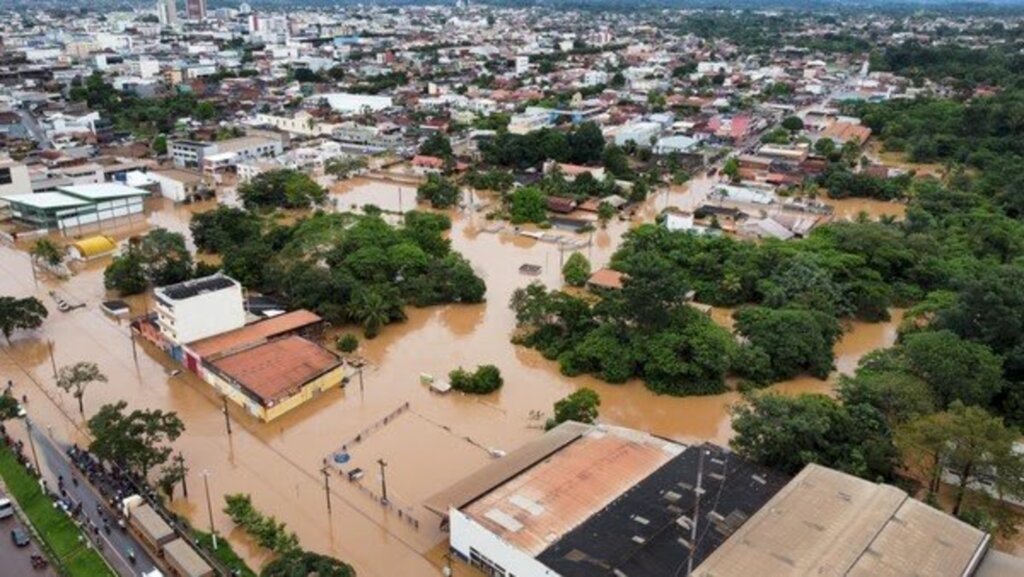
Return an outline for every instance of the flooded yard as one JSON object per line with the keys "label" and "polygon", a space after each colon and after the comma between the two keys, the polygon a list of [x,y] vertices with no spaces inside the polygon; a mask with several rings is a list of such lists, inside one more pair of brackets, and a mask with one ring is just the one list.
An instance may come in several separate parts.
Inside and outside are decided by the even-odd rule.
{"label": "flooded yard", "polygon": [[[452,211],[452,246],[468,258],[489,287],[485,304],[410,309],[407,322],[386,327],[377,339],[361,342],[360,353],[370,361],[363,374],[341,389],[330,392],[270,424],[261,424],[232,409],[233,435],[227,435],[219,401],[202,381],[186,371],[171,377],[176,366],[163,353],[141,343],[133,348],[126,325],[104,315],[97,306],[106,296],[101,282],[106,259],[87,264],[68,282],[41,278],[35,285],[25,251],[0,247],[0,294],[39,297],[52,312],[40,331],[20,333],[0,356],[3,375],[16,381],[16,393],[29,396],[28,411],[38,422],[51,424],[54,437],[85,442],[73,398],[55,389],[52,366],[83,360],[96,360],[111,382],[93,385],[84,395],[87,415],[103,404],[123,399],[132,406],[176,411],[186,423],[186,433],[177,443],[189,468],[190,500],[177,499],[173,507],[205,531],[209,529],[199,473],[209,470],[215,524],[255,566],[264,559],[220,511],[225,493],[250,492],[256,507],[285,521],[306,547],[350,561],[364,577],[439,575],[440,519],[419,506],[425,498],[489,461],[491,450],[509,451],[539,434],[554,401],[585,385],[601,394],[601,420],[682,441],[729,441],[729,407],[739,399],[737,392],[707,397],[675,398],[655,395],[638,382],[610,386],[590,377],[569,378],[559,374],[557,364],[509,342],[516,321],[507,304],[513,291],[536,280],[553,288],[561,285],[559,263],[571,253],[555,243],[518,236],[509,225],[501,230],[480,211]],[[331,192],[339,211],[371,203],[391,212],[411,209],[415,202],[415,187],[365,179],[335,184]],[[499,366],[506,384],[499,392],[482,397],[434,394],[419,382],[420,373],[443,376],[456,367],[474,368],[481,363]],[[892,344],[902,312],[895,311],[891,322],[872,325],[854,322],[836,347],[838,370],[851,372],[862,354]],[[187,235],[189,214],[213,207],[213,203],[178,207],[159,199],[131,230],[113,232],[119,240],[158,225]],[[597,269],[607,264],[625,231],[637,223],[615,219],[605,228],[577,238],[590,244],[579,248]],[[703,200],[705,183],[697,182],[653,196],[638,213],[637,221],[650,221],[666,204],[690,209]],[[329,477],[333,511],[327,514],[321,465],[342,444],[365,475],[355,483],[336,473]],[[833,380],[799,379],[775,385],[782,392],[830,392]],[[69,313],[58,313],[47,291],[53,288],[89,306]],[[385,460],[390,508],[380,506],[380,458]],[[522,263],[541,266],[537,277],[519,273]],[[714,320],[729,327],[729,311],[715,309]],[[145,298],[133,298],[133,315],[145,311]]]}

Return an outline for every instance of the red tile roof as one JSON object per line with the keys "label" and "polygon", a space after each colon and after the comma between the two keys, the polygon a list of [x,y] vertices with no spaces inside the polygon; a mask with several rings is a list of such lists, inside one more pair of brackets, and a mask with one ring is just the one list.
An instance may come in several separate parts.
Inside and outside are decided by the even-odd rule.
{"label": "red tile roof", "polygon": [[293,335],[259,345],[221,358],[211,363],[220,371],[233,379],[261,399],[264,406],[271,406],[278,401],[295,393],[305,384],[341,364],[341,360],[331,352],[301,337]]}
{"label": "red tile roof", "polygon": [[321,321],[320,317],[311,311],[300,309],[250,324],[235,330],[210,337],[188,344],[188,348],[198,356],[207,359],[232,350],[236,350],[285,333],[292,332]]}

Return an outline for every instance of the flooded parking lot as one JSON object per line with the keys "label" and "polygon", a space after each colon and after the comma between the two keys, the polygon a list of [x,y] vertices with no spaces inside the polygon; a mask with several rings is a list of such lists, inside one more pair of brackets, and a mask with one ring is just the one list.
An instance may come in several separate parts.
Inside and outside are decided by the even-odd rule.
{"label": "flooded parking lot", "polygon": [[[218,400],[203,382],[188,372],[171,375],[176,366],[161,352],[145,344],[132,345],[127,326],[104,315],[97,306],[106,296],[101,282],[106,259],[89,263],[67,282],[33,277],[25,249],[0,248],[0,293],[19,296],[36,295],[52,312],[41,330],[19,334],[0,358],[2,373],[16,380],[18,393],[29,396],[28,412],[61,439],[84,442],[74,399],[54,388],[52,367],[83,360],[96,361],[111,382],[93,385],[84,395],[87,415],[103,404],[123,399],[133,406],[176,411],[188,426],[177,444],[188,464],[191,501],[176,500],[174,508],[204,530],[208,524],[199,473],[209,470],[215,524],[254,565],[264,559],[220,511],[224,493],[251,492],[256,507],[285,521],[306,547],[351,561],[363,576],[440,575],[436,545],[443,539],[438,518],[419,506],[423,499],[489,461],[491,451],[509,451],[539,434],[554,401],[585,385],[602,395],[601,420],[684,441],[710,440],[724,444],[730,438],[729,407],[740,398],[736,392],[707,397],[675,398],[655,395],[638,382],[610,386],[591,377],[564,377],[556,364],[509,341],[516,321],[507,303],[514,290],[536,280],[553,288],[561,285],[559,263],[571,253],[557,243],[519,236],[512,227],[487,220],[485,209],[453,211],[452,242],[488,283],[486,303],[411,309],[407,322],[386,327],[377,339],[362,342],[360,352],[369,362],[362,376],[269,424],[257,423],[232,409],[233,434],[228,436]],[[690,210],[700,203],[710,184],[698,181],[652,197],[638,212],[636,222],[615,220],[590,235],[550,232],[590,243],[579,248],[596,268],[606,265],[625,231],[641,221],[649,222],[666,204]],[[339,210],[371,204],[396,212],[413,208],[415,187],[359,178],[331,187]],[[490,396],[437,395],[419,382],[421,372],[441,376],[459,366],[471,368],[485,363],[499,366],[506,384]],[[853,323],[836,348],[838,370],[851,372],[862,354],[893,343],[901,313],[896,310],[892,322],[876,324]],[[119,239],[159,226],[187,234],[190,214],[215,205],[179,206],[154,198],[145,218],[109,232]],[[364,476],[355,483],[336,473],[329,477],[333,511],[328,515],[320,467],[343,443]],[[831,381],[802,378],[774,385],[783,392],[830,392]],[[67,313],[56,312],[47,290],[55,289],[88,307]],[[380,459],[385,460],[390,508],[380,506]],[[146,311],[146,298],[130,298],[134,315]],[[522,263],[541,266],[537,277],[519,273]],[[728,327],[730,311],[714,310],[714,319]],[[487,204],[487,195],[477,194],[473,204]]]}

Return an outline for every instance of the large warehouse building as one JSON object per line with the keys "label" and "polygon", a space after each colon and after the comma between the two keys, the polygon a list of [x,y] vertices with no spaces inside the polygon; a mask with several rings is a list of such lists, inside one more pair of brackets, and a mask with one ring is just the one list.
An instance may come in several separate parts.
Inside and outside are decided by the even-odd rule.
{"label": "large warehouse building", "polygon": [[989,550],[990,536],[885,484],[878,484],[812,464],[792,479],[746,461],[726,449],[708,444],[689,447],[637,431],[607,426],[565,423],[428,499],[424,506],[442,516],[450,534],[450,550],[488,575],[502,577],[656,577],[692,575],[701,577],[806,576],[894,577],[916,575],[935,577],[1005,577],[1024,575],[1024,559]]}

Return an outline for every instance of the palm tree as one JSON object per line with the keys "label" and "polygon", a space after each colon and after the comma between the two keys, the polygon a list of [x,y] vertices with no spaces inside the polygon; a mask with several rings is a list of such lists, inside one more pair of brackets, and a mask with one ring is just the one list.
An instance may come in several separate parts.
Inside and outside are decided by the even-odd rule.
{"label": "palm tree", "polygon": [[52,241],[46,238],[41,238],[35,243],[30,252],[34,259],[43,262],[52,266],[59,266],[63,261],[63,255],[60,247]]}
{"label": "palm tree", "polygon": [[95,363],[87,362],[79,362],[72,365],[61,367],[58,373],[57,386],[66,392],[71,392],[78,401],[80,412],[84,417],[84,409],[83,398],[86,387],[93,382],[108,382],[107,378],[99,369]]}
{"label": "palm tree", "polygon": [[379,333],[381,327],[391,320],[388,304],[382,295],[375,291],[363,291],[353,301],[352,315],[364,328],[364,333],[367,339],[375,338]]}

